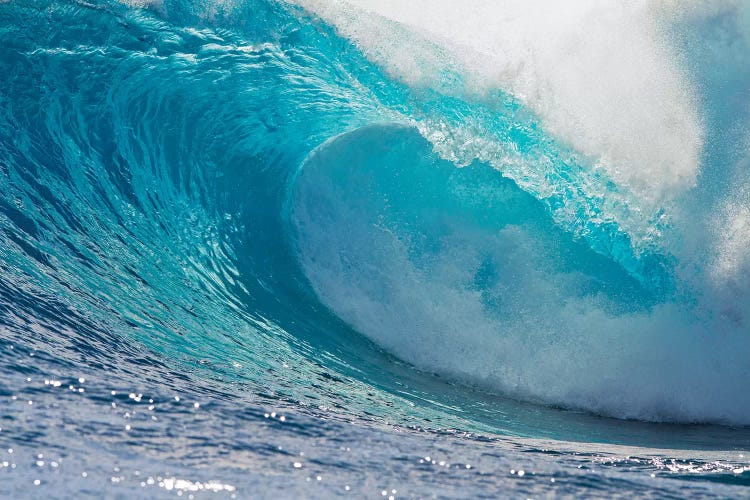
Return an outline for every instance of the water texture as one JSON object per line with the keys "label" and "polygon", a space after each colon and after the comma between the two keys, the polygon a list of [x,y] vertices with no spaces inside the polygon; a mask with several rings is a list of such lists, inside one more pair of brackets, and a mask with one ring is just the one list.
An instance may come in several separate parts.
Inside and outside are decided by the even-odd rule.
{"label": "water texture", "polygon": [[563,7],[552,2],[308,0],[70,2],[13,0],[0,4],[0,469],[8,495],[76,497],[184,496],[237,497],[543,497],[554,496],[735,497],[747,495],[750,478],[750,188],[750,10],[741,2],[581,2]]}

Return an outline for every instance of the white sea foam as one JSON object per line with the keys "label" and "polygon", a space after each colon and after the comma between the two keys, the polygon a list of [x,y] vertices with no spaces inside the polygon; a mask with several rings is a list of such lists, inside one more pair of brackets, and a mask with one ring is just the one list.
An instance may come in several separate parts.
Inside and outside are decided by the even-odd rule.
{"label": "white sea foam", "polygon": [[[474,0],[470,2],[424,0],[297,0],[301,4],[338,27],[342,33],[360,45],[369,56],[409,83],[423,85],[435,80],[440,59],[446,65],[459,64],[472,90],[480,94],[496,87],[511,92],[542,117],[548,130],[603,167],[616,182],[630,187],[648,201],[661,200],[694,186],[698,175],[704,135],[692,83],[682,67],[678,52],[669,43],[664,24],[677,13],[697,15],[697,7],[690,9],[675,2],[671,5],[645,0],[627,2],[520,0]],[[427,55],[425,46],[414,46],[414,35],[433,43],[437,52]],[[399,22],[403,31],[398,31],[387,20]]]}

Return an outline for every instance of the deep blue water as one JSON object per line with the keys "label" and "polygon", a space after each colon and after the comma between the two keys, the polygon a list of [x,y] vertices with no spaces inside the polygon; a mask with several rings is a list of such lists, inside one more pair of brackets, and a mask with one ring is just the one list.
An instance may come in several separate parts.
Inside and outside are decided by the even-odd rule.
{"label": "deep blue water", "polygon": [[470,92],[467,73],[452,67],[427,86],[401,78],[333,25],[298,6],[272,0],[213,2],[173,0],[142,5],[105,1],[0,1],[0,477],[8,497],[129,497],[134,495],[256,498],[344,496],[367,497],[742,497],[750,492],[750,251],[750,209],[747,125],[750,65],[744,66],[746,17],[727,7],[666,29],[696,92],[701,142],[695,181],[649,199],[639,182],[628,183],[553,130],[537,109],[501,85],[479,94]]}

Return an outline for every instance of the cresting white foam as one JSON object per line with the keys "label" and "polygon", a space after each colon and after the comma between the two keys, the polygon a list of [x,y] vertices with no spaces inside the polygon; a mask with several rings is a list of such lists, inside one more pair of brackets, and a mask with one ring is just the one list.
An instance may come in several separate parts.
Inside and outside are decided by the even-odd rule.
{"label": "cresting white foam", "polygon": [[[368,56],[411,85],[434,84],[441,64],[462,71],[470,90],[481,96],[493,88],[511,92],[542,118],[548,130],[587,157],[615,181],[639,195],[644,203],[658,204],[694,186],[698,175],[704,135],[692,84],[682,68],[679,54],[671,47],[663,27],[675,13],[688,10],[684,5],[643,0],[628,2],[521,0],[455,2],[450,0],[296,0],[300,4],[336,26],[342,34],[357,42]],[[426,46],[414,46],[415,36],[429,41],[436,49],[428,55]],[[389,21],[399,23],[402,31],[395,30]]]}

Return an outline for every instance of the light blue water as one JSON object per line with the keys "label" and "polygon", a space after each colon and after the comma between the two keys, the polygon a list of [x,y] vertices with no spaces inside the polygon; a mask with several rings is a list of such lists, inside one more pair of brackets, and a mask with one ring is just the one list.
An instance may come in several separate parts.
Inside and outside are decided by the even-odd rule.
{"label": "light blue water", "polygon": [[745,496],[750,482],[750,390],[750,275],[747,135],[749,68],[741,15],[727,7],[665,29],[695,90],[703,137],[696,181],[654,203],[637,182],[628,183],[550,128],[537,109],[501,86],[476,95],[461,68],[444,71],[427,86],[399,77],[328,23],[297,6],[275,1],[195,2],[169,0],[144,6],[112,2],[0,2],[0,475],[9,496],[122,497],[138,494],[253,497],[354,495],[358,497]]}

